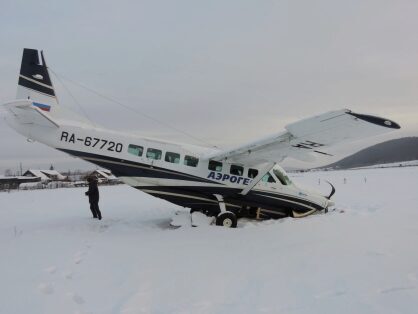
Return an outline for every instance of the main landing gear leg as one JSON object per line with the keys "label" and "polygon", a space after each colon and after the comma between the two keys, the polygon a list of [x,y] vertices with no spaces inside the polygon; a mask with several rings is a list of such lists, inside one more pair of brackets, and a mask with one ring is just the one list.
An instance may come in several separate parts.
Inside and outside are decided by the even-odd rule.
{"label": "main landing gear leg", "polygon": [[216,225],[231,228],[236,228],[237,226],[237,218],[235,214],[231,212],[226,210],[225,202],[224,201],[222,196],[218,194],[214,194],[214,195],[218,201],[219,206],[220,208],[220,212],[216,218]]}

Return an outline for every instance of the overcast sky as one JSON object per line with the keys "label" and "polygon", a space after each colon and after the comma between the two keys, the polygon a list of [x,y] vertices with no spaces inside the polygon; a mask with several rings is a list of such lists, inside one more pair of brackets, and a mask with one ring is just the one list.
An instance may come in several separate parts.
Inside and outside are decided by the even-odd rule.
{"label": "overcast sky", "polygon": [[[287,1],[247,1],[243,0],[203,1],[105,1],[101,0],[43,1],[0,0],[0,103],[14,99],[23,47],[43,49],[49,66],[57,73],[81,83],[218,146],[235,145],[282,130],[286,124],[308,116],[343,108],[384,116],[401,124],[403,130],[349,147],[348,152],[387,138],[418,134],[418,1],[353,0]],[[149,136],[199,144],[184,136],[102,99],[66,81],[65,86],[70,89],[87,113],[94,121],[110,128],[132,131]],[[7,168],[17,169],[20,160],[24,167],[44,167],[52,163],[59,169],[92,167],[37,143],[31,144],[0,120],[0,174]],[[52,76],[61,104],[79,110],[73,100],[56,78]]]}

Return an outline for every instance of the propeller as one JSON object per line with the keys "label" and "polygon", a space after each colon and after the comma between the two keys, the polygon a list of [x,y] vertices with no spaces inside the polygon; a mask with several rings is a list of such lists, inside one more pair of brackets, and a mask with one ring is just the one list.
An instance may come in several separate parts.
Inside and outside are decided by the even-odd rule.
{"label": "propeller", "polygon": [[328,200],[334,195],[336,191],[334,186],[328,181],[326,179],[326,182],[330,185],[332,189],[330,195],[327,197],[326,197]]}

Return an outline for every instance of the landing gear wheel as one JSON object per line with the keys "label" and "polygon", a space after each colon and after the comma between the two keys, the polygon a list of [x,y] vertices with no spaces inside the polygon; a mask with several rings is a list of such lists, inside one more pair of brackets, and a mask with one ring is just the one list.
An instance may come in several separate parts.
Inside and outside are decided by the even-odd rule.
{"label": "landing gear wheel", "polygon": [[223,212],[218,215],[216,219],[216,225],[221,226],[223,226],[229,228],[236,228],[237,226],[237,218],[235,214],[231,212],[227,211],[228,212]]}

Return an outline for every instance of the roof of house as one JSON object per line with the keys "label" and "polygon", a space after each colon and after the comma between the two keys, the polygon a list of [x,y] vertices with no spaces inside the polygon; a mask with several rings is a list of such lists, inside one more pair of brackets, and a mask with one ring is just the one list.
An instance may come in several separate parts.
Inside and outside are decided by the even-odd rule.
{"label": "roof of house", "polygon": [[40,180],[47,180],[51,178],[51,177],[55,177],[59,180],[61,180],[65,179],[65,176],[64,176],[57,171],[55,170],[44,170],[28,169],[24,174],[24,176],[27,176],[28,174],[32,174],[32,176],[39,177],[42,179]]}
{"label": "roof of house", "polygon": [[108,179],[109,180],[113,180],[117,179],[110,171],[101,169],[102,170],[96,170],[92,173],[96,173],[98,174],[104,178]]}

